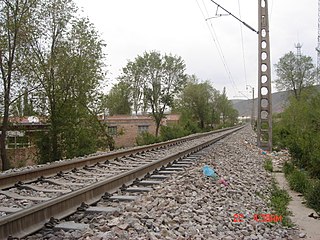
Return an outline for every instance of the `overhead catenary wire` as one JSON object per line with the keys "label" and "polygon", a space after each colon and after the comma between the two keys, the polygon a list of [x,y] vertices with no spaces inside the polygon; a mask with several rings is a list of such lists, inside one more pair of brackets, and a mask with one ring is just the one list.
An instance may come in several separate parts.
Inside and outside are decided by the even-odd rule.
{"label": "overhead catenary wire", "polygon": [[[211,22],[210,21],[210,25],[207,20],[208,18],[205,14],[198,1],[199,0],[196,0],[198,6],[205,20],[207,26],[209,30],[213,41],[216,47],[220,58],[224,67],[229,80],[230,81],[235,92],[236,92],[240,91],[238,90],[227,63],[225,58],[219,41],[216,33]],[[209,15],[209,14],[205,4],[203,0],[202,1],[202,3],[207,14],[208,17]]]}
{"label": "overhead catenary wire", "polygon": [[[247,86],[248,85],[247,82],[247,71],[246,67],[245,52],[244,43],[243,34],[242,23],[240,23],[240,29],[241,37],[242,53],[243,60],[244,74],[245,85]],[[240,0],[238,0],[239,16],[241,19],[241,13]]]}
{"label": "overhead catenary wire", "polygon": [[211,0],[210,1],[212,2],[224,11],[226,12],[240,22],[248,28],[258,34],[259,34],[259,31],[256,30],[245,22],[241,20],[241,19],[237,17],[233,14],[217,3],[215,1]]}

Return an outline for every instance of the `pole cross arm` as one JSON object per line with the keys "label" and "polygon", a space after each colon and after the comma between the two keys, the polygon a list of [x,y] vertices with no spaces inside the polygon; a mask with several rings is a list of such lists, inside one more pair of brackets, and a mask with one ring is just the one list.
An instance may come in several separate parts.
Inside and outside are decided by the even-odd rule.
{"label": "pole cross arm", "polygon": [[250,30],[255,32],[255,33],[259,34],[259,31],[256,30],[248,24],[237,17],[233,14],[217,3],[213,0],[209,0],[212,2],[217,5],[217,7],[222,9],[224,11],[228,13],[228,15],[230,15],[240,22],[245,26],[250,29]]}

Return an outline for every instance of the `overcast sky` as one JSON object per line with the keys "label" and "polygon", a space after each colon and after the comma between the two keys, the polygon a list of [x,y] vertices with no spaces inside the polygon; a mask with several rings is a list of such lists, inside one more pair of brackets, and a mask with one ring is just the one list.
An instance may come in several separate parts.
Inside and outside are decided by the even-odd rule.
{"label": "overcast sky", "polygon": [[[107,44],[106,50],[109,75],[108,74],[109,89],[129,59],[133,60],[138,55],[142,55],[144,51],[156,50],[163,54],[168,53],[181,56],[185,61],[188,74],[194,74],[202,81],[209,80],[215,88],[221,91],[225,86],[229,99],[240,98],[244,99],[243,94],[251,98],[251,93],[246,88],[247,84],[257,89],[257,74],[258,35],[230,16],[223,16],[205,21],[205,18],[214,17],[218,7],[209,0],[75,0],[79,7],[83,10],[83,14],[93,22]],[[296,50],[294,45],[298,42],[303,44],[302,53],[311,56],[316,64],[317,27],[317,0],[269,0],[270,35],[272,74],[272,80],[276,78],[273,65],[287,52]],[[257,30],[258,23],[258,0],[214,0],[219,4]],[[220,8],[218,14],[224,13]]]}

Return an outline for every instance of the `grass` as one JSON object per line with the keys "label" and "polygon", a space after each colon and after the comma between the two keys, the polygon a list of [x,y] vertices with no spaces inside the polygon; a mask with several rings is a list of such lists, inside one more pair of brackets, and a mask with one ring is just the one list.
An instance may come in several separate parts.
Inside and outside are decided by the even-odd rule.
{"label": "grass", "polygon": [[271,159],[266,159],[264,163],[264,168],[266,171],[273,172],[273,168],[272,161]]}
{"label": "grass", "polygon": [[291,189],[297,192],[302,193],[304,194],[308,192],[311,186],[307,176],[306,173],[296,169],[294,169],[287,177],[288,182]]}
{"label": "grass", "polygon": [[320,215],[320,202],[319,198],[320,194],[320,181],[315,181],[308,189],[307,193],[304,195],[306,195],[307,205],[315,210],[318,215]]}
{"label": "grass", "polygon": [[291,199],[291,198],[288,193],[284,190],[279,188],[275,182],[274,180],[272,183],[271,198],[271,202],[270,204],[276,215],[281,216],[282,216],[282,224],[285,226],[292,227],[293,225],[291,221],[288,216],[289,216],[290,212],[287,209],[287,207]]}
{"label": "grass", "polygon": [[306,171],[302,171],[296,168],[292,163],[288,162],[286,162],[283,167],[283,172],[284,172],[289,184],[290,188],[295,191],[303,194],[307,202],[307,205],[311,208],[315,210],[319,215],[320,212],[320,203],[319,199],[320,193],[320,181],[316,179],[313,179],[309,177]]}

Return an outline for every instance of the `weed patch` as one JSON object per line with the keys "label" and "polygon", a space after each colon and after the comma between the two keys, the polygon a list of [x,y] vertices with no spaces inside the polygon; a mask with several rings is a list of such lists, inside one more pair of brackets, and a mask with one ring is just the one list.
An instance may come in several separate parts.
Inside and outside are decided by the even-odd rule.
{"label": "weed patch", "polygon": [[272,159],[266,159],[264,163],[264,168],[266,171],[273,172],[273,168]]}
{"label": "weed patch", "polygon": [[290,212],[287,209],[287,207],[291,199],[291,198],[288,193],[284,190],[279,188],[275,182],[273,181],[272,185],[271,196],[271,206],[272,208],[278,216],[282,216],[282,224],[285,226],[292,226],[292,223],[288,216],[289,216]]}

